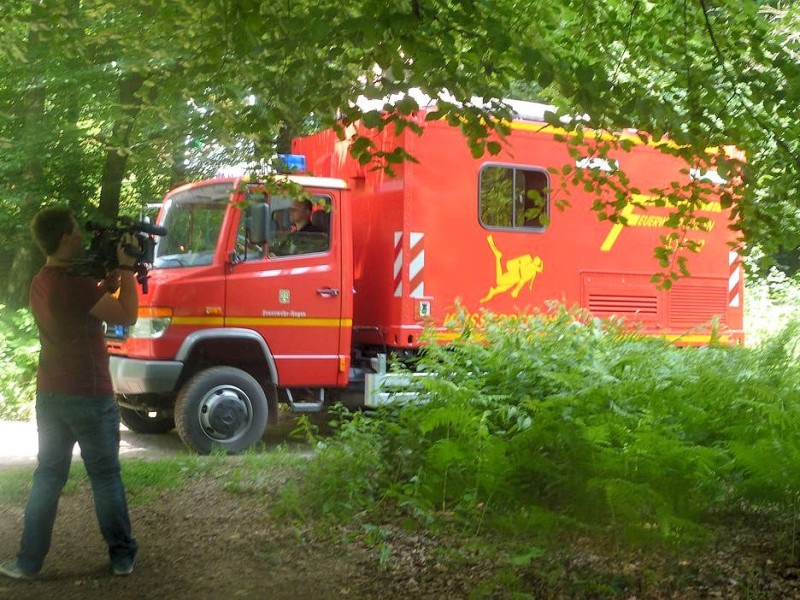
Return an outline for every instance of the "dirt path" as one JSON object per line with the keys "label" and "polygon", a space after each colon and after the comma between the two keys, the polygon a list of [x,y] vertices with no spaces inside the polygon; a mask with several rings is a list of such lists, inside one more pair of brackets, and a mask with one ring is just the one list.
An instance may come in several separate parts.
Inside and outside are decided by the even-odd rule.
{"label": "dirt path", "polygon": [[[131,516],[141,548],[134,573],[128,578],[112,576],[95,521],[87,485],[62,498],[55,529],[53,545],[40,579],[31,583],[0,579],[0,598],[18,600],[53,598],[60,600],[229,599],[332,599],[466,598],[475,583],[466,571],[456,578],[448,576],[447,568],[434,562],[431,543],[398,533],[397,543],[414,546],[414,551],[392,569],[381,568],[377,551],[352,542],[319,538],[310,530],[270,516],[268,498],[233,494],[223,489],[225,478],[204,478],[176,491],[167,493],[143,506],[131,506]],[[0,505],[0,555],[4,560],[15,552],[22,521],[22,506]]]}
{"label": "dirt path", "polygon": [[[545,564],[537,563],[512,569],[493,563],[476,548],[456,558],[439,552],[441,542],[435,536],[412,533],[397,526],[386,526],[382,547],[368,547],[353,536],[360,528],[343,528],[324,537],[310,527],[273,517],[269,509],[275,497],[233,493],[224,488],[229,476],[195,478],[188,485],[131,508],[134,529],[141,548],[134,573],[129,577],[112,576],[94,518],[88,485],[83,484],[62,499],[52,549],[39,581],[18,582],[0,578],[0,598],[7,600],[207,600],[306,600],[507,599],[516,598],[654,600],[670,599],[783,600],[800,597],[797,566],[782,561],[771,534],[754,523],[730,531],[703,556],[679,562],[664,555],[643,555],[635,551],[604,553],[603,549],[580,544],[565,548]],[[20,534],[23,507],[0,503],[0,558],[13,557]],[[275,478],[275,490],[282,484],[280,473],[264,475]]]}
{"label": "dirt path", "polygon": [[[111,576],[101,536],[97,530],[88,484],[80,485],[76,492],[63,495],[54,532],[53,545],[40,579],[35,582],[13,582],[0,577],[0,598],[18,600],[49,598],[64,600],[116,599],[249,598],[385,598],[385,582],[374,588],[375,553],[364,547],[348,547],[346,553],[329,540],[323,542],[294,524],[273,519],[264,498],[230,493],[224,489],[224,476],[196,481],[179,490],[165,492],[142,507],[132,503],[131,516],[141,549],[134,574],[129,579]],[[0,468],[17,467],[34,469],[36,454],[36,423],[0,422]],[[121,427],[121,458],[157,458],[189,452],[174,431],[164,435],[142,435]],[[13,557],[20,537],[24,505],[0,504],[0,561]],[[267,448],[286,443],[303,452],[302,444],[289,436],[296,424],[293,416],[283,414],[278,426],[271,428],[263,438]],[[80,460],[79,450],[75,448],[75,460]]]}
{"label": "dirt path", "polygon": [[[270,497],[231,493],[223,487],[229,478],[222,474],[194,480],[178,490],[168,491],[142,505],[131,501],[131,519],[141,548],[134,573],[129,578],[112,576],[93,512],[90,489],[85,482],[61,498],[51,550],[40,578],[34,582],[18,582],[0,578],[0,598],[7,600],[37,600],[47,598],[62,600],[230,599],[385,599],[419,597],[430,598],[466,598],[473,584],[468,576],[453,580],[432,557],[435,552],[431,542],[398,532],[396,544],[411,547],[401,553],[406,557],[391,568],[381,567],[379,550],[339,539],[323,539],[307,528],[270,515]],[[36,423],[0,422],[0,468],[16,467],[34,470],[36,451]],[[121,455],[123,459],[174,456],[187,451],[175,432],[154,436],[133,433],[122,427]],[[24,504],[0,502],[0,561],[14,557],[21,532]],[[270,429],[263,439],[268,449],[282,443],[304,452],[304,444],[289,437],[296,424],[292,415],[283,415],[278,425]],[[276,477],[275,490],[284,484],[280,474],[270,474]],[[235,457],[231,458],[231,468],[235,468]]]}
{"label": "dirt path", "polygon": [[[157,598],[280,598],[303,597],[301,583],[293,566],[298,558],[285,548],[288,540],[292,549],[298,544],[263,518],[264,510],[251,500],[231,497],[203,484],[165,495],[143,508],[132,507],[131,514],[141,549],[134,574],[128,578],[115,578],[110,573],[101,538],[94,525],[90,497],[83,493],[64,497],[60,506],[53,546],[40,580],[32,583],[0,582],[0,597],[17,599],[58,598],[63,600]],[[12,541],[18,539],[21,508],[4,507],[0,513],[0,547],[4,556],[14,551]],[[320,582],[308,579],[310,594]]]}
{"label": "dirt path", "polygon": [[[12,465],[31,465],[35,463],[37,450],[37,435],[35,422],[22,422],[0,421],[0,467]],[[121,435],[120,454],[122,458],[131,457],[143,458],[175,455],[185,451],[185,447],[175,431],[162,435],[146,435],[133,432],[121,425]],[[76,446],[74,453],[75,460],[80,458],[79,450]]]}

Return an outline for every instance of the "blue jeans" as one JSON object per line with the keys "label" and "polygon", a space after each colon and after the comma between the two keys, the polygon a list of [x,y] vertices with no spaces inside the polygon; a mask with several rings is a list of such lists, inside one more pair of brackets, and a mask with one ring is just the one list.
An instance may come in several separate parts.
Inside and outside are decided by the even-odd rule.
{"label": "blue jeans", "polygon": [[119,458],[119,410],[112,397],[93,397],[48,393],[37,394],[36,411],[38,434],[38,466],[34,474],[32,488],[25,512],[24,527],[17,565],[24,573],[31,575],[39,573],[49,549],[60,495],[68,477],[74,445],[79,444],[82,458],[92,486],[95,509],[101,532],[107,544],[112,565],[123,565],[131,563],[135,557],[138,545],[132,536],[125,491],[121,476]]}

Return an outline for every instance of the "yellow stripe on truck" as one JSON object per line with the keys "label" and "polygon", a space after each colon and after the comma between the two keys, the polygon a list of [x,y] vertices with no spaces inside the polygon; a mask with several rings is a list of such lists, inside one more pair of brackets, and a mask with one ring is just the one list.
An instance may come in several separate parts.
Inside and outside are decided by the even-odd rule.
{"label": "yellow stripe on truck", "polygon": [[352,319],[285,317],[233,317],[225,319],[220,317],[181,316],[183,317],[174,317],[171,321],[172,325],[197,326],[258,326],[271,327],[278,326],[311,327],[352,327]]}
{"label": "yellow stripe on truck", "polygon": [[221,317],[197,317],[189,316],[187,317],[173,317],[171,320],[171,324],[176,325],[185,325],[208,326],[224,326],[224,319]]}

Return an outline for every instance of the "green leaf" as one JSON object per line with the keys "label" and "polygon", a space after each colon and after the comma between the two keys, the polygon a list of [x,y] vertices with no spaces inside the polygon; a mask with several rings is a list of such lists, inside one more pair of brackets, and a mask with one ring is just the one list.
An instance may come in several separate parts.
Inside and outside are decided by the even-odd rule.
{"label": "green leaf", "polygon": [[500,153],[502,149],[502,147],[500,143],[494,141],[490,141],[486,143],[486,148],[491,155],[496,155]]}
{"label": "green leaf", "polygon": [[417,102],[412,96],[406,95],[397,102],[395,103],[395,107],[401,114],[408,115],[414,112],[419,110],[419,106]]}
{"label": "green leaf", "polygon": [[373,128],[377,128],[382,125],[383,121],[382,115],[379,111],[375,110],[371,110],[366,112],[361,115],[361,120],[364,126],[371,129]]}

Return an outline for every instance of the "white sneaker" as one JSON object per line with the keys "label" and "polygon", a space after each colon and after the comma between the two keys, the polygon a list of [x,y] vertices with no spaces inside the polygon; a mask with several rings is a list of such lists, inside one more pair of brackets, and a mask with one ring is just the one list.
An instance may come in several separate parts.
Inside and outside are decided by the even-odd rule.
{"label": "white sneaker", "polygon": [[129,575],[133,572],[134,568],[134,560],[130,559],[131,560],[122,561],[118,564],[112,566],[113,574],[119,576],[125,576]]}
{"label": "white sneaker", "polygon": [[0,564],[0,574],[7,577],[18,580],[31,580],[35,578],[35,575],[29,575],[23,572],[18,566],[16,560],[13,560]]}

